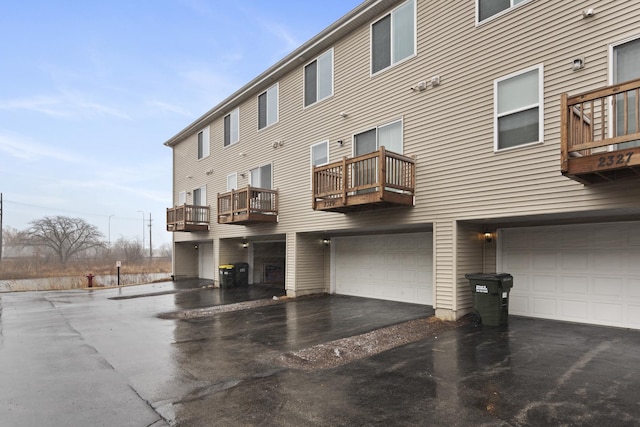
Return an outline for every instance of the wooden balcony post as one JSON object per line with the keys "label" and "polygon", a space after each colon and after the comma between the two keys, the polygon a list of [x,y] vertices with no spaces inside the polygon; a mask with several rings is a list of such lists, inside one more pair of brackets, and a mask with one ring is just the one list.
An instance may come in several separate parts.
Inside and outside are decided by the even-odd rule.
{"label": "wooden balcony post", "polygon": [[382,201],[383,197],[386,184],[386,169],[387,171],[386,162],[386,151],[384,146],[381,146],[379,151],[378,158],[378,178],[380,186],[378,191],[379,193],[379,197]]}
{"label": "wooden balcony post", "polygon": [[316,196],[315,196],[317,192],[317,176],[316,167],[312,165],[312,209],[314,209],[315,210],[317,205]]}
{"label": "wooden balcony post", "polygon": [[342,187],[342,194],[343,204],[346,205],[347,203],[347,185],[348,181],[347,172],[347,157],[345,156],[343,157],[342,166],[342,179],[343,183]]}
{"label": "wooden balcony post", "polygon": [[569,122],[569,108],[567,102],[568,97],[566,93],[561,94],[561,122],[560,126],[561,134],[561,172],[568,172],[568,150],[569,140],[568,142],[569,134],[568,130]]}

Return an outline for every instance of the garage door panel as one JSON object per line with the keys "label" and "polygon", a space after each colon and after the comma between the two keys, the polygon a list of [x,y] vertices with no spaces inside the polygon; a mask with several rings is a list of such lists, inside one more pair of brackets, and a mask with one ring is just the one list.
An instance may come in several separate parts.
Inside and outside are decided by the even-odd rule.
{"label": "garage door panel", "polygon": [[535,297],[532,299],[533,305],[533,313],[539,316],[549,317],[551,316],[553,317],[557,315],[557,304],[555,299],[549,298],[543,298]]}
{"label": "garage door panel", "polygon": [[369,236],[339,237],[332,240],[335,259],[334,272],[336,293],[349,295],[425,304],[432,304],[433,296],[432,276],[433,240],[432,233],[410,233]]}
{"label": "garage door panel", "polygon": [[606,299],[608,298],[619,299],[624,296],[623,288],[624,290],[624,280],[621,278],[612,278],[598,277],[593,279],[591,289],[591,294],[598,297]]}
{"label": "garage door panel", "polygon": [[560,278],[560,286],[559,291],[563,294],[586,297],[589,292],[589,277],[569,276],[565,276]]}
{"label": "garage door panel", "polygon": [[[501,230],[499,235],[501,248],[498,258],[498,269],[514,275],[514,287],[510,295],[510,313],[523,315],[613,326],[640,328],[640,222],[597,224],[566,226],[548,226]],[[536,235],[548,238],[547,244],[540,243]]]}
{"label": "garage door panel", "polygon": [[585,300],[562,300],[560,303],[560,312],[567,320],[571,320],[583,322],[588,320],[589,316],[589,302]]}
{"label": "garage door panel", "polygon": [[583,272],[587,271],[589,266],[588,259],[588,252],[583,250],[579,251],[575,250],[566,250],[561,253],[561,268],[563,272]]}

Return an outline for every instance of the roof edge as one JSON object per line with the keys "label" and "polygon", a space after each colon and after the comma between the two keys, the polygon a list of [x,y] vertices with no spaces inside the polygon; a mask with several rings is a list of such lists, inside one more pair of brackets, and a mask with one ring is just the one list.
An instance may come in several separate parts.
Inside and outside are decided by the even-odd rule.
{"label": "roof edge", "polygon": [[213,121],[216,117],[237,104],[246,96],[269,79],[312,59],[304,54],[328,40],[334,41],[332,37],[339,39],[339,31],[369,12],[376,12],[398,2],[398,0],[367,0],[339,19],[279,61],[211,109],[164,143],[165,146],[172,147],[187,137],[193,134],[207,123]]}

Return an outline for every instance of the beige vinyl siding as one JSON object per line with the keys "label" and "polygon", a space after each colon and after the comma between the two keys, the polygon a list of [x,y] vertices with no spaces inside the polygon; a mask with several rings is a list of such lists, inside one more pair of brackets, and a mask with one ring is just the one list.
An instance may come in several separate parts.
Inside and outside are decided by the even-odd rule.
{"label": "beige vinyl siding", "polygon": [[297,235],[296,242],[296,289],[298,294],[327,292],[325,277],[325,248],[320,237],[313,235]]}
{"label": "beige vinyl siding", "polygon": [[218,259],[216,268],[220,265],[234,264],[240,262],[248,262],[248,248],[242,248],[242,240],[230,239],[228,240],[220,240],[219,245]]}
{"label": "beige vinyl siding", "polygon": [[[455,231],[455,222],[543,215],[593,212],[639,208],[640,186],[633,182],[585,186],[560,175],[560,93],[575,93],[608,84],[608,45],[640,33],[640,1],[594,1],[588,4],[597,12],[593,18],[581,19],[582,3],[570,1],[536,0],[481,25],[475,26],[475,1],[457,2],[439,1],[417,1],[418,19],[417,56],[370,77],[370,24],[385,13],[381,12],[334,44],[334,95],[303,109],[303,68],[306,60],[279,78],[279,123],[257,132],[257,95],[275,83],[267,80],[240,104],[240,142],[223,148],[223,118],[235,105],[222,112],[210,123],[199,123],[197,129],[210,124],[211,155],[197,162],[196,132],[174,146],[174,204],[180,191],[206,185],[212,218],[210,233],[174,233],[174,241],[215,239],[242,239],[279,233],[287,236],[286,286],[289,291],[325,287],[323,276],[312,272],[315,250],[306,238],[296,238],[297,233],[321,233],[325,230],[368,233],[372,230],[434,226],[435,306],[447,310],[464,309],[468,303],[462,292],[461,270],[472,266],[482,271],[482,256],[465,240],[466,224]],[[417,156],[415,207],[364,212],[343,215],[311,210],[309,146],[328,139],[330,163],[352,155],[353,134],[403,118],[404,154]],[[544,143],[496,153],[494,149],[494,80],[538,64],[544,65]],[[237,179],[240,188],[247,186],[249,169],[268,163],[273,163],[273,187],[279,190],[279,223],[247,226],[217,225],[217,193],[226,193],[226,176],[231,173],[248,174]],[[414,93],[409,88],[436,75],[441,77],[441,86]],[[484,271],[495,269],[495,248],[485,247]],[[571,59],[584,55],[587,67],[577,72],[571,71]],[[218,259],[233,261],[235,254],[222,247]],[[314,52],[307,60],[332,46],[323,46],[321,52]],[[283,145],[273,149],[274,141],[283,141]],[[389,10],[399,2],[388,2]],[[341,147],[335,142],[340,139],[346,142]]]}
{"label": "beige vinyl siding", "polygon": [[198,253],[195,249],[193,244],[185,243],[179,243],[174,245],[173,256],[173,274],[177,276],[194,277],[198,277]]}
{"label": "beige vinyl siding", "polygon": [[483,251],[484,239],[482,226],[477,224],[461,223],[457,223],[456,248],[456,263],[457,267],[456,280],[456,312],[461,313],[468,313],[473,306],[472,295],[469,288],[469,281],[464,275],[470,273],[477,273],[483,271]]}
{"label": "beige vinyl siding", "polygon": [[434,255],[435,261],[434,265],[435,277],[435,297],[434,306],[438,309],[451,310],[455,310],[454,295],[454,289],[455,277],[454,268],[455,258],[454,237],[455,233],[454,228],[455,225],[453,221],[446,221],[442,220],[435,223],[433,227],[434,231]]}

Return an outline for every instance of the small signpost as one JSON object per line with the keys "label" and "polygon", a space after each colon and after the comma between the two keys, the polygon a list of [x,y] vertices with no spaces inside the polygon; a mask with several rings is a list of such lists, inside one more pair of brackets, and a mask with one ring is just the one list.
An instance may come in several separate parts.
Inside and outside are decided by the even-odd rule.
{"label": "small signpost", "polygon": [[121,261],[116,261],[117,273],[117,285],[120,286],[120,277]]}

